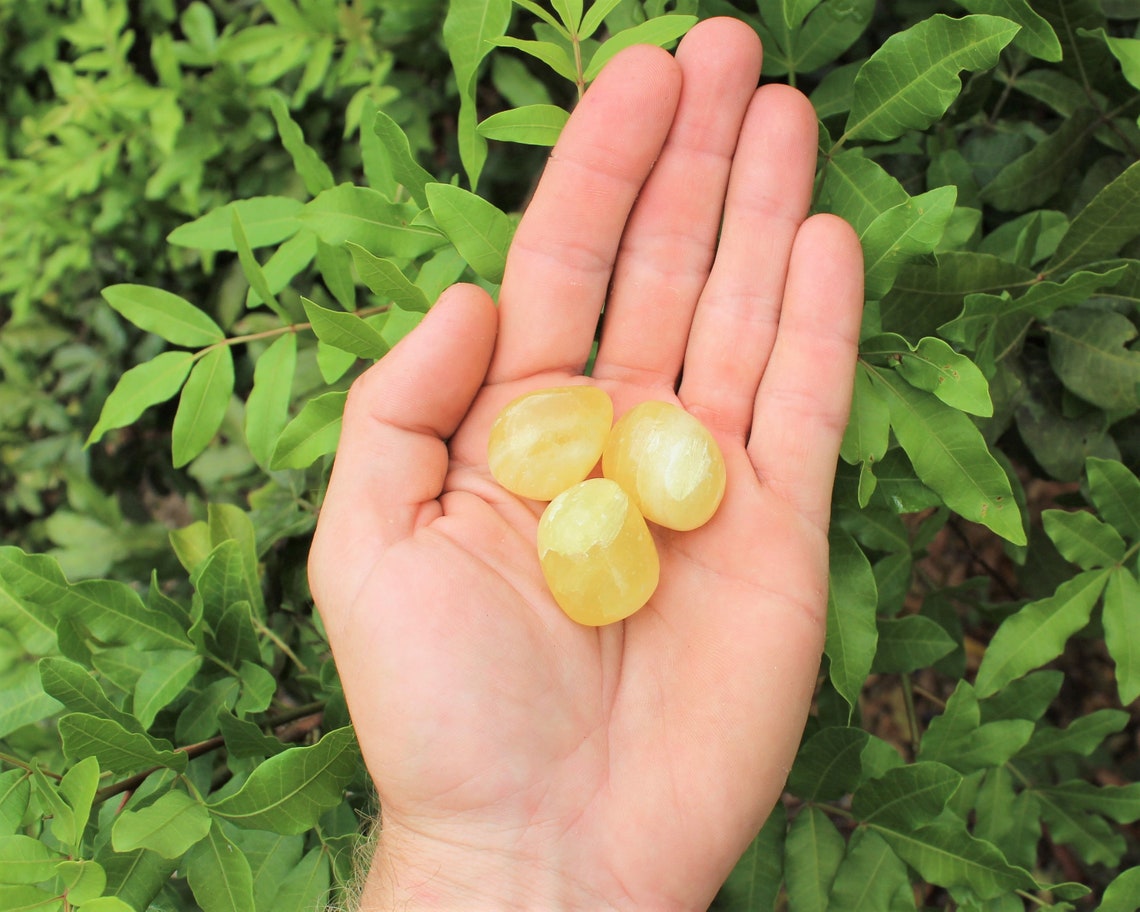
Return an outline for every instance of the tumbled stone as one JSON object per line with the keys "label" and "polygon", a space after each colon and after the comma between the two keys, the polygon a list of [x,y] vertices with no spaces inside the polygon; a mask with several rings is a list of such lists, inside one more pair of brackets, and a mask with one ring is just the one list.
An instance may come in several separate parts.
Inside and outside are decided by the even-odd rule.
{"label": "tumbled stone", "polygon": [[717,510],[725,491],[726,471],[722,453],[711,433],[695,418],[678,405],[659,401],[647,401],[631,409],[613,426],[602,457],[603,475],[618,483],[629,495],[645,518],[667,528],[680,531],[692,530],[706,523]]}
{"label": "tumbled stone", "polygon": [[492,427],[488,445],[488,462],[491,473],[500,485],[519,496],[540,500],[550,500],[587,477],[597,464],[607,439],[613,421],[613,407],[609,396],[597,387],[582,385],[543,389],[522,395],[505,406]]}
{"label": "tumbled stone", "polygon": [[645,521],[629,497],[616,482],[603,478],[591,478],[576,484],[558,496],[547,507],[538,524],[537,545],[542,571],[552,595],[569,617],[584,625],[599,626],[619,621],[633,614],[647,602],[656,588],[659,577],[659,560],[654,541]]}

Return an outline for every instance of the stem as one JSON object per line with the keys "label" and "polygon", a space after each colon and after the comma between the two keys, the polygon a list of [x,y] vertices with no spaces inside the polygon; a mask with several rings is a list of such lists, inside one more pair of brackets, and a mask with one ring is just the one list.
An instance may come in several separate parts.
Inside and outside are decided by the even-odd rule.
{"label": "stem", "polygon": [[[154,767],[107,786],[95,792],[94,803],[100,803],[117,795],[132,791],[139,787],[149,776],[166,767]],[[317,701],[297,707],[266,721],[262,727],[273,729],[305,717],[322,712],[325,706],[324,701]],[[192,760],[225,746],[224,739],[220,734],[201,742],[175,748],[176,752],[185,753]],[[63,778],[50,773],[56,779]],[[21,762],[16,765],[25,766]]]}
{"label": "stem", "polygon": [[585,91],[585,81],[581,50],[580,37],[576,30],[570,34],[570,38],[574,55],[575,68],[577,76],[576,83],[577,92],[579,102],[582,98]]}
{"label": "stem", "polygon": [[[0,752],[0,762],[22,769],[29,773],[33,773],[35,768],[27,762],[5,752]],[[62,780],[63,776],[43,769],[38,770],[48,777],[58,781]]]}
{"label": "stem", "polygon": [[293,662],[302,673],[306,674],[310,671],[306,666],[283,640],[270,628],[258,620],[254,618],[254,625],[256,630],[267,637],[276,646]]}
{"label": "stem", "polygon": [[[198,360],[217,348],[230,347],[235,345],[277,337],[290,332],[295,333],[313,329],[310,321],[292,324],[285,325],[273,329],[226,338],[201,349],[194,354],[194,360]],[[354,312],[362,318],[386,312],[390,309],[388,304],[361,310]]]}
{"label": "stem", "polygon": [[901,675],[901,681],[905,707],[910,735],[912,754],[917,755],[920,745],[920,734],[914,700],[913,686],[909,675]]}

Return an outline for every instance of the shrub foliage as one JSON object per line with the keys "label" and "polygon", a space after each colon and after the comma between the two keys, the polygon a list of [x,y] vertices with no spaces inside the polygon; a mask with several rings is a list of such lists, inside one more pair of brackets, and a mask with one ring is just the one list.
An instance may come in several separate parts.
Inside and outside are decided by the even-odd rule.
{"label": "shrub foliage", "polygon": [[748,910],[1132,910],[1140,906],[1136,702],[1140,692],[1140,123],[1140,8],[1128,0],[920,0],[876,6],[873,0],[263,0],[259,3],[98,0],[0,1],[0,77],[6,85],[1,155],[0,508],[12,538],[0,551],[0,908],[55,910],[302,910],[345,899],[356,844],[374,807],[303,567],[351,380],[410,330],[445,286],[461,278],[497,288],[519,207],[576,99],[613,53],[634,42],[671,46],[700,16],[733,15],[751,24],[765,41],[765,74],[808,92],[821,120],[815,207],[848,218],[865,245],[867,305],[853,407],[836,479],[827,646],[815,708],[781,802],[722,890],[716,908]]}

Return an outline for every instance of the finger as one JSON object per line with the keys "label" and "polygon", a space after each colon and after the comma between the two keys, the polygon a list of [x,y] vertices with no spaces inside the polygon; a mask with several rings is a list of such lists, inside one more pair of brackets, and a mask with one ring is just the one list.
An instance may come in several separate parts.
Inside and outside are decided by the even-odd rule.
{"label": "finger", "polygon": [[680,89],[680,70],[670,54],[658,48],[637,45],[614,57],[594,82],[567,123],[512,242],[501,292],[499,339],[488,377],[493,384],[553,370],[581,371],[589,354],[628,212],[660,151],[673,116]]}
{"label": "finger", "polygon": [[437,501],[448,466],[447,440],[462,419],[482,383],[494,344],[497,314],[491,299],[478,287],[461,285],[447,290],[416,328],[353,384],[348,396],[336,458],[310,554],[310,582],[319,605],[340,603],[347,592],[353,592],[385,547],[404,538],[439,512]]}
{"label": "finger", "polygon": [[678,111],[660,156],[633,209],[619,249],[594,376],[605,379],[663,381],[671,391],[680,369],[694,308],[709,273],[720,223],[729,171],[744,115],[759,78],[762,51],[754,30],[736,19],[709,19],[695,26],[682,41],[675,55],[683,76]]}
{"label": "finger", "polygon": [[799,92],[783,85],[768,85],[757,92],[748,111],[731,172],[722,236],[710,277],[696,309],[684,362],[680,399],[706,423],[744,441],[751,422],[756,391],[775,338],[790,253],[796,232],[808,212],[814,175],[818,137],[817,119],[809,101]]}
{"label": "finger", "polygon": [[837,456],[850,408],[863,301],[863,267],[861,246],[853,229],[845,221],[831,215],[817,215],[805,222],[795,240],[776,342],[757,395],[749,452],[761,480],[818,526],[826,529]]}

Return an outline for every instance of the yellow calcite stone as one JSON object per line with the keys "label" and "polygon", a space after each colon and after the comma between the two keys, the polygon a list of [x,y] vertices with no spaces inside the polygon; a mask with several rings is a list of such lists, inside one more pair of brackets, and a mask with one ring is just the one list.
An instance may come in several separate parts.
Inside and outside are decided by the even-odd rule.
{"label": "yellow calcite stone", "polygon": [[613,427],[602,457],[603,475],[618,483],[629,495],[646,519],[670,529],[681,531],[695,529],[709,520],[718,508],[725,490],[726,472],[722,453],[711,433],[695,418],[678,405],[659,401],[647,401],[631,409]]}
{"label": "yellow calcite stone", "polygon": [[581,624],[599,626],[619,621],[633,614],[647,602],[656,588],[659,577],[659,559],[653,539],[645,521],[626,493],[614,482],[604,478],[591,478],[575,485],[558,496],[547,507],[538,524],[537,543],[541,567],[548,586],[555,599],[569,617]]}
{"label": "yellow calcite stone", "polygon": [[519,396],[505,407],[492,426],[488,446],[488,462],[491,473],[500,485],[519,496],[540,500],[550,500],[588,476],[599,460],[613,422],[613,406],[608,394],[596,387],[582,385],[543,389]]}

